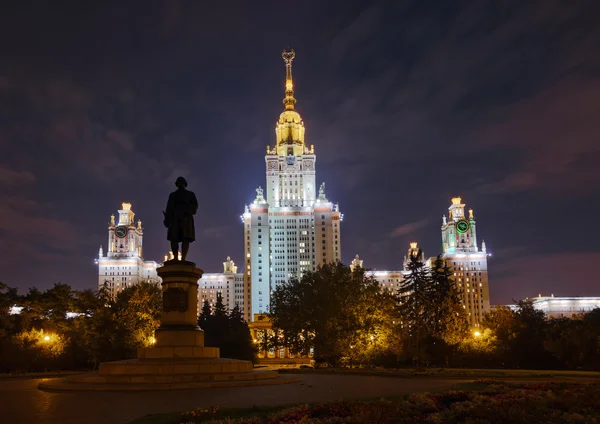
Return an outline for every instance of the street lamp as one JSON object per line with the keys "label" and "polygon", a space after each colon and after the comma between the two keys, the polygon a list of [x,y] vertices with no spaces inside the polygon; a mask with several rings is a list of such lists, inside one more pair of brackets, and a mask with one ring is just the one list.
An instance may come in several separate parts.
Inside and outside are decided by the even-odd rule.
{"label": "street lamp", "polygon": [[481,336],[481,332],[477,331],[474,331],[473,335],[477,338]]}

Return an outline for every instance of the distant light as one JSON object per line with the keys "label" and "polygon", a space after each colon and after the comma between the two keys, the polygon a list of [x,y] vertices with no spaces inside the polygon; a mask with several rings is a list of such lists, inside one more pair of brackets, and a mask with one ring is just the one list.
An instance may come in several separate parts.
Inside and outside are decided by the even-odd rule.
{"label": "distant light", "polygon": [[482,334],[478,331],[476,331],[473,333],[475,337],[480,337],[481,335]]}
{"label": "distant light", "polygon": [[44,336],[44,341],[50,341],[50,336]]}

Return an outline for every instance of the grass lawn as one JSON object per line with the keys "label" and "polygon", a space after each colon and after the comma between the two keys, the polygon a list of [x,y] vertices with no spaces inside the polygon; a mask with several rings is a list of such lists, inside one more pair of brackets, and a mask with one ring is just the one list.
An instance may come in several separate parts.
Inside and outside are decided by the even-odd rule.
{"label": "grass lawn", "polygon": [[556,423],[583,423],[600,422],[600,384],[579,384],[559,382],[543,382],[531,384],[514,384],[488,379],[458,384],[454,389],[435,393],[423,393],[403,396],[352,401],[343,401],[321,404],[233,409],[203,408],[181,413],[159,414],[144,417],[131,423],[135,424],[224,423],[231,424],[288,423],[316,424],[323,423],[438,423],[445,422],[472,423],[529,423],[533,422]]}

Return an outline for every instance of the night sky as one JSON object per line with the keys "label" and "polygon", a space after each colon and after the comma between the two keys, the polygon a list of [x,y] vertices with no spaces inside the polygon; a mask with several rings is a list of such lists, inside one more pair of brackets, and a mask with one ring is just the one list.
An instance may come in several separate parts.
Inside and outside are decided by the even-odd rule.
{"label": "night sky", "polygon": [[283,107],[285,70],[280,51],[288,46],[296,50],[293,71],[298,110],[306,123],[307,143],[316,145],[318,182],[326,181],[328,197],[342,210],[342,260],[348,264],[357,252],[369,269],[400,269],[409,241],[417,240],[430,257],[441,250],[440,224],[453,196],[460,195],[477,218],[477,235],[493,254],[489,262],[492,305],[539,294],[600,295],[596,268],[600,261],[598,219],[600,189],[600,1],[391,1],[387,2],[333,1],[137,1],[19,1],[4,3],[0,19],[0,280],[23,291],[30,287],[48,288],[60,281],[79,289],[97,287],[97,269],[93,262],[102,243],[106,251],[108,218],[127,200],[144,224],[145,259],[160,260],[169,249],[161,213],[177,176],[184,175],[201,203],[196,219],[197,239],[188,257],[207,272],[220,272],[226,255],[242,265],[243,229],[240,219],[245,204],[253,201],[256,186],[265,185],[265,145],[275,143],[274,125]]}

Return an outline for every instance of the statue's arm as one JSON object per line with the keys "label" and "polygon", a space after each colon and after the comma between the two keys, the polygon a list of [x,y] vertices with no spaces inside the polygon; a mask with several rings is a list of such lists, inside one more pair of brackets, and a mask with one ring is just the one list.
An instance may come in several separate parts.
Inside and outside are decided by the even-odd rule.
{"label": "statue's arm", "polygon": [[190,208],[191,214],[195,215],[197,211],[199,205],[196,197],[194,193],[192,191],[191,195]]}
{"label": "statue's arm", "polygon": [[164,226],[169,227],[172,221],[174,212],[173,209],[174,205],[173,198],[173,194],[172,192],[169,196],[166,208],[166,212],[164,214]]}

